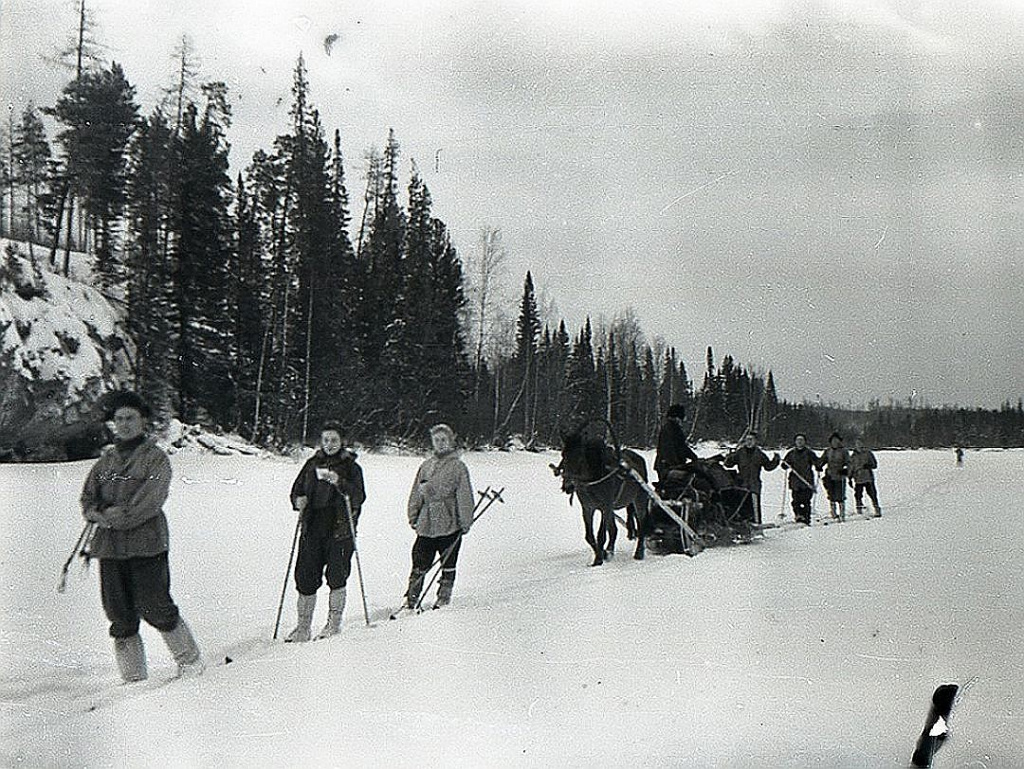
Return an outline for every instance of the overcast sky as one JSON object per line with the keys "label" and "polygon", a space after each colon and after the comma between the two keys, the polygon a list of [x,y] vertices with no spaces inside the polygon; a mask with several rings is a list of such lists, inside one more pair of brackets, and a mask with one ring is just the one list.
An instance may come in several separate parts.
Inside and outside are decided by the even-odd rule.
{"label": "overcast sky", "polygon": [[[476,251],[481,226],[500,226],[512,255],[507,281],[514,303],[527,268],[575,331],[586,315],[610,317],[634,307],[645,331],[676,346],[698,382],[707,345],[745,365],[774,369],[782,397],[861,404],[873,399],[992,406],[1024,396],[1022,225],[1024,182],[1024,4],[1007,0],[913,0],[826,2],[531,0],[460,1],[88,0],[109,56],[122,63],[146,113],[173,78],[172,50],[183,34],[189,34],[201,64],[201,79],[227,81],[235,111],[232,158],[237,170],[286,127],[294,60],[305,53],[313,100],[329,129],[341,128],[353,201],[359,198],[363,153],[395,128],[403,156],[403,188],[414,159],[464,257]],[[67,77],[41,60],[70,37],[76,25],[75,0],[1,0],[0,5],[0,86],[4,103],[19,115],[28,99],[52,105]],[[328,54],[323,40],[339,35]]]}

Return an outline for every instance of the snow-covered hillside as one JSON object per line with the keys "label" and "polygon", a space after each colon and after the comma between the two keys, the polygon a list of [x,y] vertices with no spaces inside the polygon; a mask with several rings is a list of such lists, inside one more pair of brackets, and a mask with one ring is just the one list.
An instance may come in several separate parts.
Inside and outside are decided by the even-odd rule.
{"label": "snow-covered hillside", "polygon": [[[952,733],[935,766],[1024,766],[1024,646],[1024,584],[1019,575],[1024,549],[1024,493],[1014,479],[1024,476],[1024,451],[971,452],[963,468],[955,468],[952,452],[880,452],[883,518],[801,530],[775,531],[751,545],[634,562],[623,539],[616,561],[590,569],[578,508],[570,510],[547,466],[554,455],[473,453],[466,457],[477,486],[505,487],[506,505],[492,508],[466,539],[452,607],[390,622],[385,617],[400,599],[408,571],[412,533],[404,522],[404,503],[419,457],[370,454],[362,456],[369,494],[359,535],[372,627],[365,628],[355,573],[343,633],[335,639],[296,646],[269,642],[296,520],[286,500],[297,462],[274,458],[176,453],[170,503],[172,590],[203,648],[210,668],[197,680],[119,687],[95,575],[73,574],[67,594],[55,594],[59,570],[82,526],[75,502],[89,463],[0,466],[4,499],[0,549],[0,670],[0,764],[7,766],[760,766],[907,767],[934,686],[945,681],[971,682],[953,714]],[[173,665],[156,631],[143,629],[154,681],[171,676]],[[765,516],[774,518],[782,505],[782,474],[766,474]],[[294,590],[289,582],[282,631],[294,622]],[[324,599],[314,621],[323,623]]]}

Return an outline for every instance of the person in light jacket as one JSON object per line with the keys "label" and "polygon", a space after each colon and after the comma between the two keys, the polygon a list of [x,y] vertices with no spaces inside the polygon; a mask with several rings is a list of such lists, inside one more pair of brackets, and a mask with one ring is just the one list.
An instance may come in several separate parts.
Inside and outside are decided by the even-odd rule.
{"label": "person in light jacket", "polygon": [[412,548],[412,566],[409,578],[405,606],[414,608],[419,604],[425,575],[437,558],[443,558],[435,608],[447,605],[451,598],[462,539],[469,531],[472,524],[475,498],[468,469],[455,450],[455,433],[447,424],[437,424],[429,430],[434,453],[418,469],[408,500],[407,510],[409,523],[417,535]]}
{"label": "person in light jacket", "polygon": [[828,497],[830,506],[830,515],[834,520],[845,521],[845,489],[849,472],[849,453],[843,445],[842,436],[836,431],[829,436],[829,447],[824,450],[817,463],[818,468],[822,470],[822,481]]}
{"label": "person in light jacket", "polygon": [[106,448],[86,477],[80,499],[83,517],[95,526],[88,555],[99,560],[102,605],[110,626],[118,669],[125,684],[143,680],[148,676],[146,655],[139,629],[141,618],[160,632],[178,666],[178,676],[200,675],[204,668],[199,648],[170,594],[169,545],[168,521],[162,509],[170,489],[171,467],[167,454],[145,433],[151,413],[149,405],[135,392],[122,391],[114,393],[106,402],[105,417],[114,424],[116,443]]}
{"label": "person in light jacket", "polygon": [[878,466],[876,458],[873,452],[863,446],[861,439],[857,438],[849,458],[849,470],[854,492],[857,514],[863,514],[865,509],[863,497],[866,490],[874,509],[874,517],[881,517],[881,512],[878,499],[874,473]]}

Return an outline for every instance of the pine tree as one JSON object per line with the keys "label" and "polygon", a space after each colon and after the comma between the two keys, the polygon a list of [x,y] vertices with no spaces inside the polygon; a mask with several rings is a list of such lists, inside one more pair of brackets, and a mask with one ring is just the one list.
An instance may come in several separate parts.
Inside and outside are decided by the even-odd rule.
{"label": "pine tree", "polygon": [[133,143],[127,200],[127,232],[125,252],[128,274],[125,297],[127,304],[127,327],[136,347],[135,370],[136,387],[149,395],[157,412],[165,418],[177,412],[178,400],[178,372],[177,361],[178,309],[171,258],[165,246],[176,197],[171,189],[176,173],[177,165],[171,129],[164,115],[158,110],[142,123]]}
{"label": "pine tree", "polygon": [[22,113],[21,121],[15,130],[11,151],[13,163],[13,182],[24,190],[24,208],[26,216],[27,233],[30,243],[40,241],[41,215],[45,208],[45,199],[43,191],[49,180],[51,152],[43,123],[34,104],[30,102]]}
{"label": "pine tree", "polygon": [[230,125],[231,114],[223,82],[203,85],[205,104],[201,114],[198,105],[190,103],[186,106],[180,133],[180,190],[177,197],[175,255],[180,381],[181,412],[186,420],[199,420],[204,410],[216,425],[234,422],[232,372],[234,348],[229,326],[223,320],[236,314],[231,306],[231,268],[234,261],[230,209],[232,198],[226,130]]}
{"label": "pine tree", "polygon": [[66,127],[58,136],[66,155],[71,192],[81,199],[96,231],[95,267],[103,285],[110,286],[123,280],[122,271],[115,258],[117,226],[121,209],[125,201],[127,156],[129,141],[137,126],[138,110],[134,101],[135,89],[127,80],[121,67],[115,61],[109,69],[84,72],[81,77],[68,84],[52,112]]}

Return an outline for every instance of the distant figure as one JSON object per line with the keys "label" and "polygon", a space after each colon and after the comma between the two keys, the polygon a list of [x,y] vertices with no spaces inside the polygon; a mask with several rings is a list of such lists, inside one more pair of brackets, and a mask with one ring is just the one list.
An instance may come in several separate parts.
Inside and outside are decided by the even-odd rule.
{"label": "distant figure", "polygon": [[408,522],[417,534],[412,550],[412,564],[406,596],[406,606],[414,610],[419,604],[425,575],[437,558],[441,559],[441,572],[435,608],[447,605],[451,599],[461,541],[472,525],[475,498],[468,469],[456,450],[454,430],[446,424],[437,424],[429,430],[434,454],[422,463],[415,478],[407,504]]}
{"label": "distant figure", "polygon": [[964,451],[960,446],[955,447],[956,464],[958,467],[962,467],[964,463]]}
{"label": "distant figure", "polygon": [[877,461],[873,453],[869,450],[864,448],[861,439],[856,438],[849,460],[850,483],[854,488],[856,510],[859,515],[864,513],[863,495],[866,491],[874,507],[874,517],[881,517],[881,512],[878,500],[874,475],[874,471],[877,467]]}
{"label": "distant figure", "polygon": [[343,446],[342,429],[338,422],[328,421],[322,426],[319,449],[303,466],[294,481],[290,494],[293,509],[301,516],[301,532],[294,572],[297,594],[297,625],[286,638],[286,642],[305,642],[311,639],[311,624],[317,600],[317,593],[325,577],[329,588],[327,622],[316,638],[327,638],[339,632],[346,602],[346,587],[355,548],[354,535],[366,496],[362,470],[356,461],[358,455]]}
{"label": "distant figure", "polygon": [[147,434],[147,423],[152,414],[149,405],[135,392],[121,391],[108,398],[105,411],[106,420],[113,422],[116,442],[105,449],[86,477],[81,497],[82,517],[96,525],[89,553],[100,561],[100,585],[103,608],[110,623],[109,633],[114,640],[115,659],[125,684],[147,679],[147,657],[139,630],[141,619],[159,630],[178,667],[178,676],[199,675],[204,669],[200,651],[189,628],[169,592],[168,525],[163,509],[171,483],[171,466],[168,456]]}
{"label": "distant figure", "polygon": [[849,454],[843,445],[842,436],[837,432],[833,432],[829,437],[829,446],[823,453],[817,462],[819,469],[823,469],[823,481],[830,504],[830,517],[841,522],[845,520],[845,491],[849,468]]}
{"label": "distant figure", "polygon": [[659,433],[657,443],[657,449],[654,466],[660,481],[665,481],[672,471],[686,470],[690,463],[695,462],[699,459],[697,454],[688,445],[683,422],[685,415],[685,408],[680,404],[676,404],[669,407],[664,424]]}
{"label": "distant figure", "polygon": [[781,467],[788,472],[788,483],[792,498],[791,504],[795,521],[810,525],[811,505],[816,489],[815,476],[814,471],[818,462],[818,458],[814,451],[807,447],[805,434],[799,433],[794,436],[794,447],[785,456],[781,463]]}
{"label": "distant figure", "polygon": [[756,523],[760,524],[762,520],[760,497],[762,485],[760,476],[762,469],[770,471],[776,468],[780,462],[780,458],[777,452],[770,458],[757,446],[757,432],[752,430],[743,437],[743,444],[725,457],[724,462],[725,467],[735,467],[739,473],[741,486],[749,491],[753,498]]}

